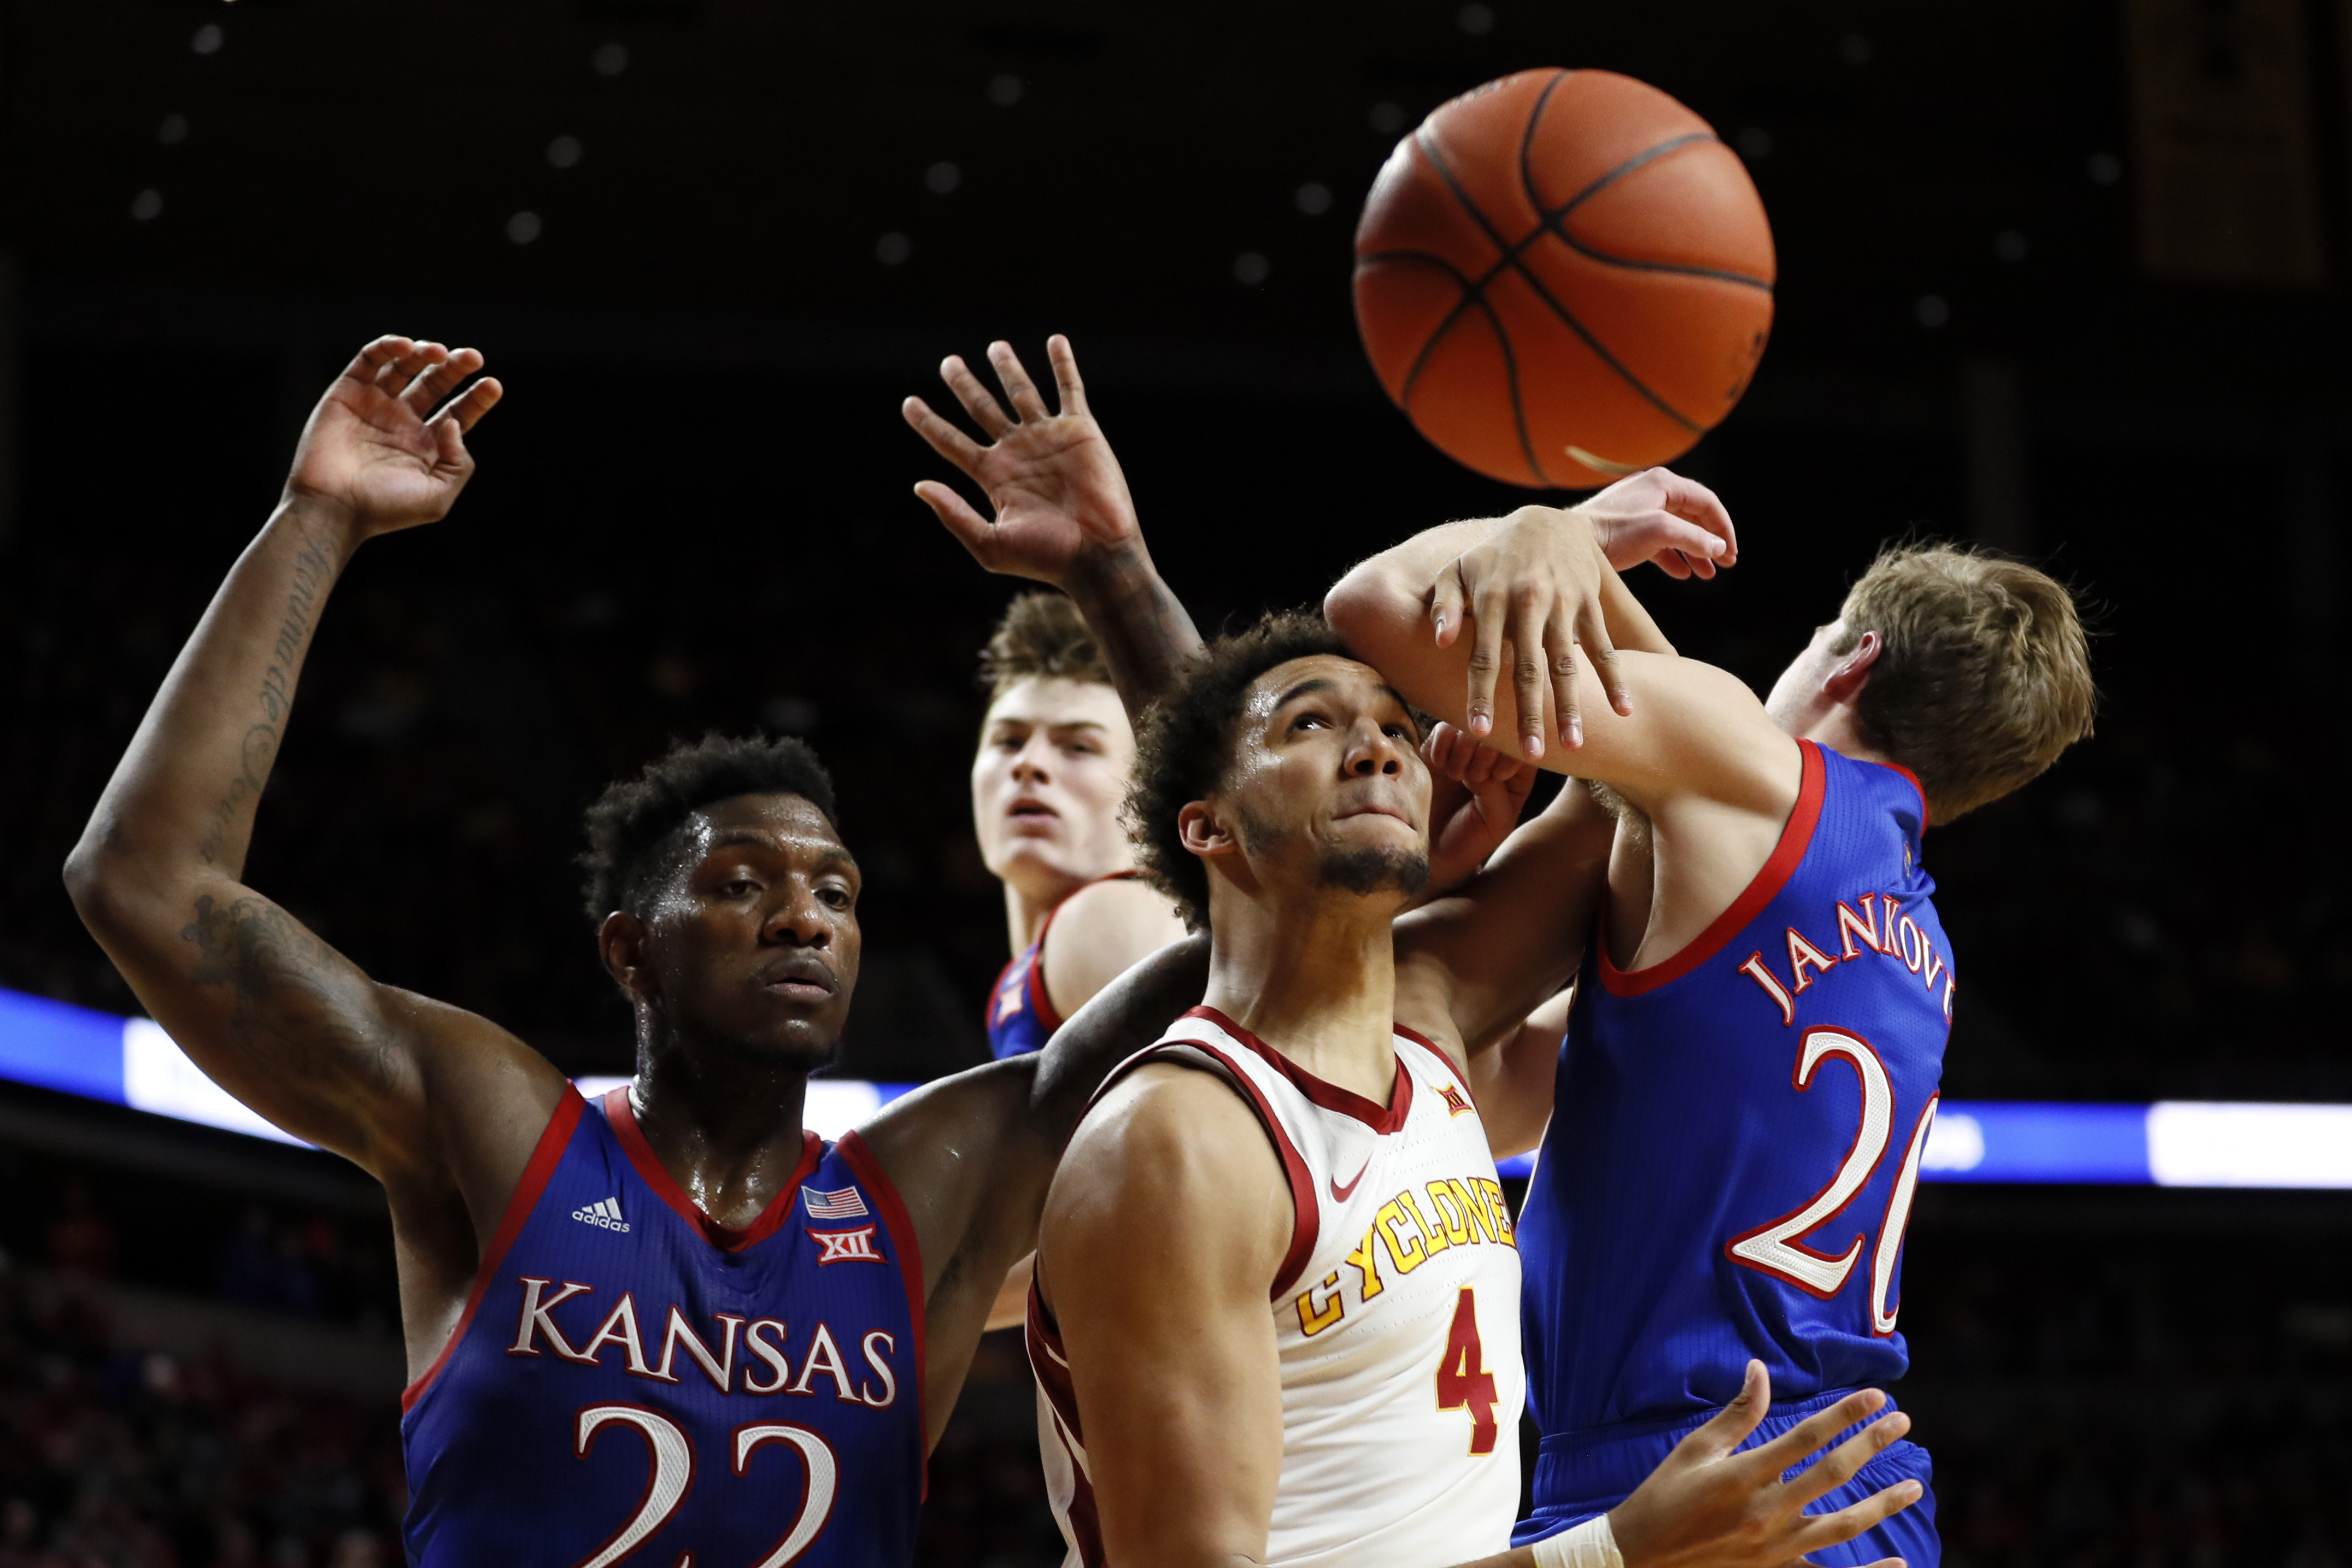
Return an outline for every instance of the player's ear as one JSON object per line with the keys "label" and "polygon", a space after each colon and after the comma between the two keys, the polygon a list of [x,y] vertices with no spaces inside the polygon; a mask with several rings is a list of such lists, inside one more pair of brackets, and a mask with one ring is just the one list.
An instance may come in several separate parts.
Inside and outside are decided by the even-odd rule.
{"label": "player's ear", "polygon": [[1231,853],[1237,848],[1234,834],[1223,822],[1209,802],[1195,800],[1180,809],[1178,819],[1179,837],[1186,851],[1206,860]]}
{"label": "player's ear", "polygon": [[599,926],[597,936],[600,956],[606,970],[625,995],[635,1001],[653,995],[652,976],[645,959],[645,924],[627,911],[616,911],[607,915]]}
{"label": "player's ear", "polygon": [[1847,703],[1853,702],[1867,685],[1874,668],[1884,650],[1884,642],[1874,630],[1864,632],[1854,648],[1833,665],[1823,684],[1823,694],[1833,701]]}

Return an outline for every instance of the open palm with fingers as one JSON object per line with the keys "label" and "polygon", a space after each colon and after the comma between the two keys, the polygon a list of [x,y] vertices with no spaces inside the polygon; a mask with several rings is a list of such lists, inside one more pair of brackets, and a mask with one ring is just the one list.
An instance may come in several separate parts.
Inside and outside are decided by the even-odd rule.
{"label": "open palm with fingers", "polygon": [[454,400],[448,395],[482,368],[483,357],[472,348],[452,351],[439,344],[388,335],[367,344],[330,387],[306,424],[287,484],[288,497],[339,507],[366,537],[433,522],[446,515],[475,469],[464,435],[499,400],[503,390],[494,378],[478,379]]}
{"label": "open palm with fingers", "polygon": [[931,446],[982,487],[994,516],[985,518],[954,488],[937,480],[922,480],[914,489],[983,568],[995,572],[1060,584],[1094,559],[1143,548],[1128,482],[1090,411],[1067,338],[1056,334],[1047,343],[1061,406],[1051,412],[1008,343],[992,343],[988,354],[1010,404],[1010,413],[957,355],[943,361],[940,376],[989,440],[984,446],[915,396],[901,405],[906,420]]}

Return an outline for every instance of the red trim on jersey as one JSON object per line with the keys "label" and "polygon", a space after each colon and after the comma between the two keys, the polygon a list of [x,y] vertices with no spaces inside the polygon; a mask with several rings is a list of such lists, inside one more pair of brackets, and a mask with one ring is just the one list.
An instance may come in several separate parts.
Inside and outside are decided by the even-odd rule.
{"label": "red trim on jersey", "polygon": [[1055,919],[1069,901],[1090,887],[1112,881],[1132,879],[1139,875],[1134,870],[1112,873],[1081,885],[1047,913],[1029,950],[1034,955],[1024,983],[1030,1005],[1048,1038],[1066,1021],[1055,1009],[1047,991],[1045,976],[1046,942]]}
{"label": "red trim on jersey", "polygon": [[767,1239],[790,1217],[802,1183],[814,1171],[823,1154],[824,1143],[815,1134],[803,1130],[803,1155],[787,1181],[749,1227],[740,1229],[726,1227],[710,1217],[682,1191],[664,1167],[635,1120],[625,1084],[602,1096],[603,1109],[633,1167],[654,1193],[695,1228],[707,1242],[721,1251],[738,1251]]}
{"label": "red trim on jersey", "polygon": [[[1213,1044],[1194,1039],[1180,1038],[1161,1041],[1122,1064],[1120,1073],[1155,1056],[1170,1055],[1178,1065],[1185,1064],[1178,1051],[1195,1050],[1215,1060],[1259,1118],[1284,1166],[1294,1206],[1294,1234],[1270,1290],[1269,1300],[1279,1301],[1297,1281],[1319,1235],[1320,1207],[1309,1170],[1257,1085],[1231,1057]],[[1230,1029],[1212,1009],[1194,1009]],[[1410,1082],[1400,1066],[1400,1079],[1407,1085],[1408,1105]],[[1242,1035],[1264,1053],[1266,1048],[1246,1035]]]}
{"label": "red trim on jersey", "polygon": [[846,1163],[874,1196],[898,1257],[914,1337],[919,1425],[926,1436],[924,1470],[921,1479],[921,1497],[928,1497],[928,1428],[925,1401],[927,1357],[926,1306],[919,1244],[917,1233],[898,1191],[866,1143],[855,1130],[845,1133],[835,1146]]}
{"label": "red trim on jersey", "polygon": [[1801,862],[1817,826],[1824,792],[1825,768],[1816,743],[1801,738],[1797,740],[1802,760],[1800,792],[1771,854],[1737,899],[1696,938],[1669,958],[1633,971],[1622,971],[1612,962],[1605,939],[1597,944],[1600,976],[1605,989],[1614,997],[1642,996],[1691,972],[1717,954],[1769,905]]}
{"label": "red trim on jersey", "polygon": [[1394,1033],[1401,1035],[1432,1053],[1456,1082],[1471,1103],[1474,1113],[1476,1107],[1475,1095],[1462,1070],[1445,1051],[1427,1037],[1402,1024],[1391,1024]]}
{"label": "red trim on jersey", "polygon": [[1045,983],[1045,939],[1051,927],[1054,914],[1058,913],[1058,904],[1042,925],[1024,980],[1024,988],[1028,1004],[1048,1039],[1064,1021],[1053,1005]]}
{"label": "red trim on jersey", "polygon": [[1929,811],[1923,785],[1917,776],[1910,769],[1897,763],[1868,758],[1874,765],[1886,768],[1899,774],[1909,782],[1920,797],[1921,828],[1923,833],[1929,825]]}
{"label": "red trim on jersey", "polygon": [[572,1139],[587,1103],[568,1083],[507,1203],[498,1228],[484,1252],[457,1323],[433,1364],[402,1393],[401,1406],[404,1416],[427,1391],[464,1338],[484,1298],[491,1280],[537,1205]]}
{"label": "red trim on jersey", "polygon": [[1206,1018],[1276,1069],[1315,1105],[1358,1119],[1377,1134],[1387,1135],[1402,1130],[1412,1103],[1412,1080],[1401,1062],[1397,1063],[1389,1103],[1385,1108],[1370,1099],[1325,1081],[1303,1070],[1215,1009],[1200,1005],[1181,1016]]}
{"label": "red trim on jersey", "polygon": [[1038,1289],[1035,1271],[1033,1268],[1024,1335],[1029,1360],[1055,1424],[1054,1439],[1061,1444],[1070,1463],[1074,1490],[1065,1515],[1076,1546],[1082,1568],[1103,1568],[1107,1557],[1101,1540],[1098,1512],[1089,1476],[1077,1455],[1084,1442],[1073,1381],[1058,1331]]}

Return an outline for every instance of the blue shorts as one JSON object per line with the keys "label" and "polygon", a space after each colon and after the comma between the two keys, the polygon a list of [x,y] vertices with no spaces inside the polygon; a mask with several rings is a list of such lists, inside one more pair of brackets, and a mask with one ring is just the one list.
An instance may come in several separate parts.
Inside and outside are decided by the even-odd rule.
{"label": "blue shorts", "polygon": [[[1548,1436],[1541,1444],[1533,1483],[1534,1512],[1514,1529],[1514,1546],[1549,1537],[1617,1506],[1663,1461],[1679,1440],[1710,1417],[1701,1415]],[[1936,1530],[1932,1468],[1927,1450],[1902,1438],[1870,1460],[1852,1480],[1809,1505],[1808,1513],[1832,1513],[1908,1478],[1922,1484],[1923,1498],[1849,1542],[1811,1552],[1806,1560],[1827,1568],[1853,1568],[1897,1556],[1910,1568],[1940,1568],[1940,1542]],[[1744,1449],[1769,1440],[1853,1392],[1847,1389],[1772,1410],[1741,1446]],[[1891,1398],[1879,1418],[1896,1407]]]}

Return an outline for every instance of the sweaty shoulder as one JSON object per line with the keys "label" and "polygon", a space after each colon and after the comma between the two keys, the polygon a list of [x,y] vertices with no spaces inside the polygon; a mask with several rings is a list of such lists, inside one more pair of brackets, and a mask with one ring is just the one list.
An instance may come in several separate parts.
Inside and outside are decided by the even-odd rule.
{"label": "sweaty shoulder", "polygon": [[1099,881],[1077,891],[1058,908],[1045,936],[1040,958],[1047,998],[1060,1018],[1068,1019],[1127,968],[1166,945],[1184,937],[1186,929],[1165,896],[1138,877]]}
{"label": "sweaty shoulder", "polygon": [[1267,1291],[1290,1244],[1295,1217],[1285,1171],[1262,1122],[1222,1073],[1150,1061],[1126,1075],[1087,1113],[1064,1156],[1046,1203],[1039,1245],[1048,1280],[1073,1268],[1101,1269],[1130,1257],[1149,1264],[1138,1279],[1164,1275],[1170,1259],[1182,1259],[1184,1273],[1207,1272]]}

